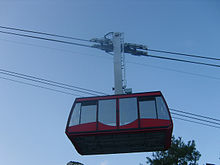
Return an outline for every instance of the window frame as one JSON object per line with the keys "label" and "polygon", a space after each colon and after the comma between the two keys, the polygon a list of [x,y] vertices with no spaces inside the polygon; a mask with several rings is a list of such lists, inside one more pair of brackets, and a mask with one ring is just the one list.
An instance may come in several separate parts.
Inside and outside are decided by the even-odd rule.
{"label": "window frame", "polygon": [[[81,102],[75,102],[72,107],[71,110],[68,120],[68,127],[76,126],[80,124],[81,110]],[[73,117],[74,110],[77,104],[80,104],[79,110],[79,114],[78,118],[79,116],[78,123],[79,124],[74,125],[70,125],[71,123],[71,121]]]}
{"label": "window frame", "polygon": [[157,117],[153,119],[158,119],[158,113],[157,106],[156,97],[148,96],[139,96],[137,100],[138,100],[138,109],[139,117],[139,121],[142,119],[149,119],[147,118],[141,118],[141,117],[140,102],[143,101],[152,101],[153,99],[155,106],[156,116]]}
{"label": "window frame", "polygon": [[[117,125],[118,128],[128,125],[137,120],[138,120],[138,129],[140,124],[139,112],[138,101],[138,97],[134,96],[135,97],[125,97],[119,98],[121,97],[117,98],[118,106],[117,104],[118,113],[117,111],[118,115],[118,127]],[[136,119],[126,124],[121,125],[121,121],[120,118],[121,120],[120,113],[121,112],[120,105],[120,98],[121,100],[126,99],[134,99],[132,98],[136,99],[136,112],[137,116],[136,114]]]}
{"label": "window frame", "polygon": [[81,102],[80,113],[79,125],[84,124],[91,123],[89,122],[85,123],[81,123],[82,117],[82,107],[84,106],[95,105],[96,106],[95,113],[95,121],[93,121],[97,123],[97,119],[98,107],[98,101],[96,100],[90,100],[92,101],[87,101]]}
{"label": "window frame", "polygon": [[157,106],[156,104],[157,108],[158,108],[158,99],[161,99],[163,106],[165,107],[166,113],[167,116],[165,117],[169,117],[165,119],[160,117],[161,113],[160,114],[160,110],[158,110],[158,115],[159,113],[158,118],[158,119],[167,120],[171,120],[171,116],[170,113],[169,108],[163,96],[156,96],[155,98],[156,102]]}
{"label": "window frame", "polygon": [[[117,105],[117,100],[119,99],[115,98],[111,98],[113,99],[104,99],[98,100],[97,109],[98,109],[97,114],[97,125],[99,122],[105,125],[113,127],[117,127],[118,123],[118,118],[117,120],[118,112],[117,108],[118,110],[117,106],[118,107]],[[100,101],[109,101],[107,100],[115,101],[115,106],[113,112],[115,111],[115,125],[114,126],[112,125],[107,124],[100,121],[102,120],[99,119],[100,115],[99,117],[100,110],[100,106],[99,108],[100,105]]]}
{"label": "window frame", "polygon": [[[115,99],[116,101],[116,126],[112,126],[116,129],[121,129],[119,128],[124,125],[122,125],[120,126],[120,112],[119,101],[120,99],[129,98],[136,98],[137,102],[137,114],[136,119],[138,119],[138,128],[142,128],[140,127],[141,125],[140,107],[139,105],[141,100],[153,100],[155,101],[156,117],[155,119],[159,119],[158,109],[157,104],[156,97],[161,97],[164,102],[168,112],[169,120],[173,121],[172,120],[169,109],[167,105],[166,101],[160,91],[154,91],[156,92],[151,92],[137,93],[125,95],[110,95],[87,98],[76,98],[76,99],[73,105],[72,110],[69,116],[67,128],[69,126],[71,118],[73,112],[73,108],[77,103],[92,102],[96,102],[96,130],[98,130],[99,116],[98,118],[99,108],[99,101],[102,100],[108,100]],[[80,109],[80,119],[79,126],[81,123],[81,106]]]}

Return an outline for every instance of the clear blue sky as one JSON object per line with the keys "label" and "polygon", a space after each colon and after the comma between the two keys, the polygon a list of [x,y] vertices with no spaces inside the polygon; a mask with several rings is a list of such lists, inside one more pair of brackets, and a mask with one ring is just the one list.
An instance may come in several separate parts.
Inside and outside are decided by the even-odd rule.
{"label": "clear blue sky", "polygon": [[[193,0],[178,1],[148,0],[130,1],[120,0],[106,1],[100,0],[86,1],[68,0],[64,1],[58,0],[0,0],[0,25],[53,33],[87,39],[101,37],[109,31],[125,32],[125,42],[145,44],[150,48],[183,52],[208,56],[220,57],[220,2],[216,0]],[[20,84],[0,79],[0,160],[0,164],[9,165],[13,164],[20,165],[63,165],[72,160],[78,161],[88,165],[113,165],[117,164],[138,165],[146,161],[145,157],[152,153],[142,153],[95,156],[80,156],[76,151],[64,133],[67,118],[75,97],[47,90]],[[111,56],[101,51],[56,43],[0,34],[0,68],[66,83],[111,94],[113,85],[113,64]],[[220,68],[215,68],[149,58],[126,55],[126,62],[128,87],[132,87],[134,92],[140,92],[158,90],[162,91],[170,107],[220,119],[220,80],[171,71],[166,68],[187,72],[206,75],[220,78]],[[178,120],[174,120],[174,135],[183,137],[183,141],[195,140],[197,148],[202,154],[199,164],[209,162],[220,164],[220,129],[218,129]]]}

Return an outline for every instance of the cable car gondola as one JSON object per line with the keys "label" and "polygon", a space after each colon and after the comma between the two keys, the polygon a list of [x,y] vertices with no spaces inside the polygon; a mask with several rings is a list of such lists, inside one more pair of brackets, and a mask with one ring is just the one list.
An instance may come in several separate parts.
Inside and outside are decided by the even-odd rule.
{"label": "cable car gondola", "polygon": [[103,96],[83,98],[76,98],[71,110],[66,127],[66,134],[75,147],[78,152],[82,155],[104,154],[125,153],[136,152],[159,151],[168,149],[170,147],[173,125],[168,106],[161,92],[157,91],[158,92],[152,92],[128,94],[114,95]]}

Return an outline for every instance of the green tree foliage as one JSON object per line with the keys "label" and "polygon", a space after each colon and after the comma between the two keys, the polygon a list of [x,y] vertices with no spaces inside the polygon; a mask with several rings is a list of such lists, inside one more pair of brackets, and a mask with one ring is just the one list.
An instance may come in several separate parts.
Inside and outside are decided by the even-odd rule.
{"label": "green tree foliage", "polygon": [[152,154],[152,158],[148,157],[147,158],[147,164],[152,165],[198,165],[197,161],[198,161],[201,156],[200,152],[196,150],[195,143],[195,141],[194,140],[190,141],[186,144],[183,142],[181,137],[180,136],[177,140],[173,135],[172,140],[171,146],[169,149],[165,151],[161,151],[155,152]]}

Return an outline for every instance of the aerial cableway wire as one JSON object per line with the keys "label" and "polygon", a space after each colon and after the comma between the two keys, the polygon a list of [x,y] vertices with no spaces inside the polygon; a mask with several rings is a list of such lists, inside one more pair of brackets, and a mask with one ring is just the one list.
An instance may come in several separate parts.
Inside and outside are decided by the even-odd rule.
{"label": "aerial cableway wire", "polygon": [[[57,82],[36,77],[18,73],[4,70],[0,70],[4,72],[0,72],[1,73],[6,75],[24,79],[26,80],[33,81],[38,83],[42,83],[48,85],[55,86],[53,87],[58,87],[69,90],[80,92],[86,94],[90,94],[95,95],[99,94],[103,94],[108,95],[104,93],[77,87],[62,83]],[[44,40],[57,42],[61,43],[74,45],[88,47],[93,48],[92,46],[88,45],[71,42],[53,39],[51,38],[47,38],[29,35],[23,34],[19,34],[17,33],[0,31],[2,33],[32,38]],[[56,37],[61,37],[67,39],[72,39],[82,41],[86,41],[90,42],[92,41],[88,40],[77,38],[59,35],[47,33],[21,29],[0,26],[0,28],[3,28],[11,30],[15,30],[25,32],[35,33],[38,34],[51,36]],[[192,116],[190,116],[171,112],[173,113],[171,114],[177,115],[188,118],[202,121],[207,122],[214,124],[220,125],[219,123],[214,122],[202,119],[199,119],[195,117],[190,117],[195,116],[213,120],[220,121],[220,120],[195,114],[190,113],[181,111],[180,110],[170,109],[177,112],[178,111],[182,113],[186,113],[187,114]],[[220,65],[193,61],[174,58],[165,57],[152,55],[146,55],[146,56],[163,59],[177,61],[196,64],[205,65],[207,66],[220,67]],[[147,49],[148,51],[152,51],[162,53],[172,54],[185,56],[213,60],[220,60],[220,59],[211,57],[207,57],[182,53],[174,52],[159,50],[151,49]],[[25,84],[37,87],[54,91],[71,95],[77,95],[72,93],[71,93],[42,86],[34,84],[24,82],[11,79],[2,77],[0,77],[2,79]],[[215,126],[211,125],[184,119],[182,118],[172,117],[174,118],[182,120],[200,124],[217,128],[220,128],[220,127]],[[79,91],[76,89],[72,89],[72,87],[80,89]],[[80,91],[81,90],[85,90],[88,92],[82,91],[84,92]],[[93,94],[91,92],[93,92],[97,94]],[[82,95],[78,95],[76,96],[80,96]],[[53,84],[50,83],[55,83]]]}
{"label": "aerial cableway wire", "polygon": [[60,43],[73,45],[85,47],[93,48],[92,46],[84,44],[73,42],[66,41],[60,40],[49,38],[42,37],[30,35],[16,33],[12,32],[0,31],[0,33],[8,34],[10,35],[14,35],[18,36],[31,38],[43,40],[56,42]]}
{"label": "aerial cableway wire", "polygon": [[[0,33],[2,33],[6,34],[19,36],[32,38],[36,39],[40,39],[43,40],[56,42],[60,43],[73,45],[85,47],[91,48],[95,48],[93,46],[79,43],[72,42],[60,40],[49,38],[41,37],[30,35],[16,33],[10,32],[0,31]],[[182,59],[166,57],[162,56],[159,56],[147,54],[143,54],[143,56],[145,56],[155,58],[167,60],[177,61],[182,62],[189,63],[193,64],[202,65],[213,67],[220,67],[220,65],[216,64],[207,63],[195,61],[186,60]]]}
{"label": "aerial cableway wire", "polygon": [[[208,126],[216,128],[220,128],[220,119],[213,118],[206,116],[188,112],[175,109],[171,108],[169,108],[172,115],[172,118],[181,120],[190,122],[199,124]],[[176,116],[176,115],[180,117],[179,118],[177,117]],[[187,120],[190,119],[192,120]],[[187,118],[189,119],[186,119]]]}
{"label": "aerial cableway wire", "polygon": [[[108,95],[107,93],[101,92],[95,90],[87,89],[66,84],[55,81],[45,79],[34,76],[29,75],[20,73],[7,70],[3,69],[0,69],[0,74],[3,74],[19,78],[23,79],[40,83],[43,83],[47,85],[50,85],[55,86],[53,85],[56,84],[60,85],[54,87],[61,87],[61,88],[65,87],[69,87],[70,88],[65,88],[63,89],[71,90],[83,93],[88,94],[98,95],[96,94]],[[199,115],[192,113],[179,110],[171,108],[170,109],[170,110],[175,112],[182,113],[193,116],[196,116],[201,118],[205,118],[210,120],[214,120],[220,122],[220,120],[200,115]],[[86,93],[86,92],[90,92],[91,93]],[[54,83],[54,84],[50,84],[53,83]],[[77,89],[72,89],[75,88]],[[46,82],[48,83],[45,83]]]}
{"label": "aerial cableway wire", "polygon": [[[27,85],[40,88],[52,91],[61,93],[74,96],[81,96],[82,98],[82,95],[75,94],[67,92],[66,92],[59,90],[55,89],[42,86],[34,84],[28,83],[21,81],[11,79],[3,77],[0,76],[0,80],[1,79],[14,82]],[[171,118],[176,119],[189,122],[198,124],[207,126],[215,128],[219,128],[220,130],[220,127],[204,123],[196,121],[189,120],[184,118],[181,118],[174,116]]]}
{"label": "aerial cableway wire", "polygon": [[[169,68],[158,66],[152,65],[141,63],[134,62],[128,61],[126,61],[127,63],[143,66],[154,68],[162,70],[165,70],[174,72],[181,73],[189,75],[197,76],[211,79],[220,80],[220,78],[219,77],[215,77],[213,76],[200,74],[196,73],[188,72],[180,70]],[[65,49],[61,49],[55,48],[44,46],[32,44],[21,42],[16,42],[16,41],[0,39],[0,40],[4,41],[18,44],[22,44],[32,46],[40,47],[53,50],[62,51],[62,52],[64,51],[70,53],[75,53],[82,54],[78,52],[73,52],[69,50]],[[91,53],[90,55],[86,54],[83,55],[91,56]],[[106,52],[109,54],[113,55],[113,54]]]}
{"label": "aerial cableway wire", "polygon": [[[56,34],[49,33],[37,31],[24,29],[18,28],[13,27],[3,26],[0,25],[0,28],[10,30],[18,31],[22,32],[31,33],[37,34],[50,36],[54,37],[58,37],[62,38],[75,40],[87,42],[95,42],[87,39],[78,38],[69,36],[67,36]],[[220,58],[210,57],[198,55],[192,54],[183,53],[170,51],[165,50],[161,50],[148,48],[146,49],[149,51],[160,53],[171,54],[175,55],[191,57],[196,58],[206,59],[211,60],[215,60],[219,61],[220,59]]]}
{"label": "aerial cableway wire", "polygon": [[103,94],[101,95],[105,94],[105,93],[92,90],[79,87],[63,83],[62,83],[55,81],[45,79],[33,76],[11,71],[3,69],[0,69],[0,74],[4,74],[6,75],[15,77],[27,80],[32,81],[39,83],[46,84],[46,85],[50,85],[52,86],[61,88],[78,92],[86,94],[94,95]]}
{"label": "aerial cableway wire", "polygon": [[170,68],[158,66],[152,65],[141,63],[127,61],[127,63],[138,65],[152,68],[157,69],[170,71],[180,73],[189,75],[202,77],[210,79],[219,80],[220,80],[220,77],[215,77],[213,76],[200,74],[196,73],[188,72],[180,70]]}
{"label": "aerial cableway wire", "polygon": [[173,112],[171,112],[171,114],[178,115],[179,116],[188,118],[201,121],[211,123],[217,125],[219,125],[220,127],[220,123],[215,122],[208,120],[203,119],[195,117],[193,117],[181,114]]}
{"label": "aerial cableway wire", "polygon": [[172,118],[185,121],[198,124],[207,126],[220,129],[220,127],[208,124],[196,121],[194,121],[190,120],[177,117],[172,117]]}
{"label": "aerial cableway wire", "polygon": [[50,36],[54,37],[58,37],[68,39],[76,40],[80,41],[91,42],[90,40],[84,39],[73,37],[61,35],[49,33],[42,32],[30,30],[23,29],[10,27],[2,26],[0,26],[0,28],[10,30],[20,31],[22,32],[33,33],[37,34]]}
{"label": "aerial cableway wire", "polygon": [[[197,116],[213,120],[220,121],[220,120],[211,118],[209,117],[207,117],[200,115],[190,113],[181,111],[183,113],[185,113],[191,115],[191,116],[181,115],[183,114],[173,113],[172,111],[172,114],[188,118],[202,121],[207,122],[214,124],[220,125],[220,123],[213,122],[209,120],[210,121],[193,117],[192,116]],[[58,90],[56,90],[49,88],[49,90],[53,90],[54,91],[63,93],[71,95],[76,95],[71,93]],[[43,87],[38,85],[34,85],[29,83],[22,82],[23,84],[31,85],[37,87],[48,89],[47,87]],[[27,80],[33,81],[34,80],[30,79],[19,76],[13,75],[15,76],[13,77],[21,78]],[[8,80],[13,81],[21,83],[21,82],[22,81],[19,81],[10,79]],[[56,87],[58,86],[48,83],[45,84],[47,85],[51,85]],[[35,82],[43,83],[41,81],[34,81]],[[5,75],[13,76],[12,74],[7,74]],[[63,89],[67,89],[71,90],[73,89],[65,88]],[[86,92],[81,92],[84,93]],[[175,110],[178,111],[180,110]],[[6,79],[5,77],[4,79]],[[60,87],[59,85],[58,87]],[[172,108],[171,110],[173,110]]]}
{"label": "aerial cableway wire", "polygon": [[42,83],[43,84],[52,86],[62,88],[67,90],[71,90],[77,92],[83,93],[91,95],[96,95],[94,94],[89,92],[77,90],[78,89],[73,89],[71,88],[58,85],[54,84],[41,81],[32,79],[30,78],[20,76],[11,74],[10,73],[0,72],[0,74],[4,74],[9,76],[13,76],[14,77],[23,79],[28,80],[33,82]]}
{"label": "aerial cableway wire", "polygon": [[7,80],[7,81],[16,82],[17,83],[26,85],[35,87],[48,90],[61,93],[74,96],[78,96],[82,97],[82,95],[72,93],[59,90],[51,88],[50,88],[43,86],[30,83],[29,83],[22,81],[12,79],[0,76],[0,79]]}
{"label": "aerial cableway wire", "polygon": [[[141,63],[136,62],[126,61],[127,63],[143,66],[154,68],[162,70],[165,70],[174,72],[181,73],[189,75],[197,76],[207,78],[209,79],[220,80],[220,78],[219,77],[215,77],[213,76],[200,74],[196,73],[188,72],[180,70],[169,68],[158,66],[152,65]],[[17,44],[21,44],[31,46],[40,47],[53,50],[62,51],[62,52],[64,51],[70,53],[76,53],[80,54],[82,53],[77,52],[73,52],[69,50],[65,49],[61,49],[55,48],[39,45],[33,44],[22,42],[16,42],[16,41],[0,39],[0,40],[13,43]],[[86,54],[83,54],[84,55],[91,56],[91,53],[90,55]],[[108,53],[109,54],[113,55],[114,54]]]}
{"label": "aerial cableway wire", "polygon": [[[182,113],[189,114],[187,115],[180,114],[178,113],[173,113],[173,112],[171,113],[185,118],[179,118],[181,120],[183,120],[191,122],[200,124],[217,128],[220,128],[220,127],[217,126],[220,125],[220,123],[214,122],[210,120],[220,121],[219,119],[216,119],[200,115],[195,114],[182,111],[174,109],[170,109],[173,110],[178,111]],[[8,80],[11,81],[28,85],[45,89],[52,90],[52,91],[66,94],[71,95],[75,95],[83,97],[81,96],[83,95],[79,95],[72,93],[71,93],[64,91],[55,89],[42,86],[34,84],[28,83],[21,81],[11,79],[3,77],[0,77],[2,79]],[[7,73],[7,74],[4,75],[12,76],[17,78],[21,78],[27,80],[35,82],[42,83],[41,81],[33,81],[33,79],[27,78],[20,76]],[[199,122],[189,120],[185,119],[186,118],[197,120],[214,124],[214,125],[207,124]],[[52,85],[49,83],[44,83],[42,84],[50,85],[56,87],[57,87],[56,85]],[[205,118],[209,120],[206,120],[202,119],[201,118]],[[177,117],[174,116],[174,118],[178,118]],[[96,91],[92,90],[90,91],[94,91],[94,92]],[[68,89],[70,90],[72,90],[73,89]],[[84,93],[85,95],[85,92],[81,92]],[[196,118],[199,117],[200,117],[200,119],[198,118]],[[197,116],[197,117],[195,117],[193,116]],[[190,115],[192,116],[187,116]],[[0,73],[2,73],[1,71]],[[59,85],[58,87],[60,87]],[[65,88],[67,89],[69,88]],[[94,95],[96,95],[95,93]]]}
{"label": "aerial cableway wire", "polygon": [[177,55],[190,57],[197,58],[206,59],[211,60],[215,60],[219,61],[220,59],[220,58],[211,57],[203,56],[196,55],[183,53],[177,52],[166,51],[162,50],[150,49],[148,48],[147,50],[149,51],[161,53],[172,54]]}
{"label": "aerial cableway wire", "polygon": [[171,108],[170,109],[171,111],[183,113],[189,115],[196,116],[201,118],[205,118],[210,120],[214,120],[220,122],[220,120],[218,119],[213,118],[205,116],[192,113],[179,110]]}
{"label": "aerial cableway wire", "polygon": [[184,59],[172,58],[168,57],[158,56],[147,54],[149,55],[145,55],[143,56],[149,57],[162,59],[166,60],[177,61],[187,63],[195,64],[208,66],[213,67],[218,67],[219,69],[220,65],[216,64],[207,63],[195,61],[185,60]]}

